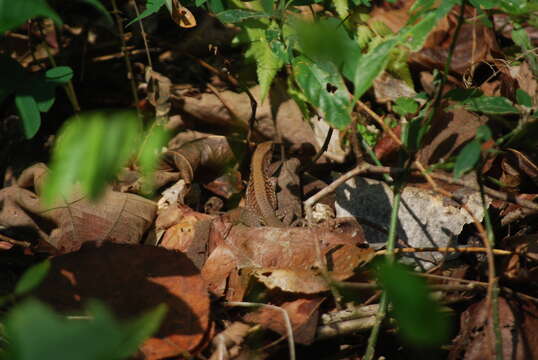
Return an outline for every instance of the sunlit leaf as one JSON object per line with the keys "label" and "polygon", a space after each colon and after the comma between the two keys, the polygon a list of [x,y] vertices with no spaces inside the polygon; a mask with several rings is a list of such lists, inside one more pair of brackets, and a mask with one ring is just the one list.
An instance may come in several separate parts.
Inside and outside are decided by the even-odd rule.
{"label": "sunlit leaf", "polygon": [[293,59],[293,71],[297,83],[311,104],[320,109],[326,121],[333,126],[342,129],[351,123],[350,112],[350,95],[341,76],[335,66],[332,62],[313,62],[304,56],[300,56]]}
{"label": "sunlit leaf", "polygon": [[414,99],[407,97],[401,97],[397,98],[393,107],[393,111],[398,114],[402,116],[403,116],[416,113],[419,107],[419,105]]}
{"label": "sunlit leaf", "polygon": [[27,270],[25,272],[19,280],[14,291],[14,295],[21,295],[26,293],[33,289],[40,284],[47,274],[50,268],[50,261],[46,260],[42,262],[32,266]]}
{"label": "sunlit leaf", "polygon": [[221,21],[225,23],[236,23],[244,21],[248,19],[258,18],[262,18],[270,16],[270,14],[263,12],[255,11],[240,9],[232,9],[230,10],[226,10],[217,14],[217,18]]}
{"label": "sunlit leaf", "polygon": [[376,47],[361,57],[355,70],[354,84],[355,86],[354,99],[359,99],[371,86],[376,77],[385,69],[389,61],[389,56],[390,52],[398,43],[398,39],[389,39],[376,46]]}
{"label": "sunlit leaf", "polygon": [[440,307],[430,296],[426,285],[425,280],[413,275],[409,269],[398,263],[381,262],[377,274],[381,285],[386,292],[389,300],[393,306],[393,313],[398,322],[401,336],[407,341],[417,346],[434,346],[439,345],[448,340],[449,331],[448,320],[440,311]]}
{"label": "sunlit leaf", "polygon": [[478,140],[473,140],[464,147],[458,155],[454,167],[454,178],[459,178],[466,172],[474,168],[480,158],[480,154],[481,146]]}
{"label": "sunlit leaf", "polygon": [[137,17],[129,22],[126,26],[129,26],[135,22],[136,22],[145,18],[159,11],[162,6],[164,5],[165,1],[166,0],[147,0],[146,5],[146,9]]}
{"label": "sunlit leaf", "polygon": [[54,147],[50,174],[47,178],[43,192],[43,199],[49,203],[61,195],[68,196],[74,184],[79,182],[84,192],[93,199],[102,193],[106,184],[113,178],[136,150],[141,134],[141,125],[135,114],[130,112],[117,112],[113,113],[95,112],[80,115],[69,119],[60,131],[57,141]]}
{"label": "sunlit leaf", "polygon": [[481,97],[476,97],[465,100],[463,103],[466,109],[472,111],[481,112],[487,114],[515,114],[519,113],[518,109],[513,106],[512,102],[508,99],[504,97],[498,96],[479,96]]}

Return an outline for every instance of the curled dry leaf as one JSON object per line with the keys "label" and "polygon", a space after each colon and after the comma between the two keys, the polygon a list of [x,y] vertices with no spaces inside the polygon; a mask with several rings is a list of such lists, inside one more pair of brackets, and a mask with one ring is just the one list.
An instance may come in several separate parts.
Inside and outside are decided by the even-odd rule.
{"label": "curled dry leaf", "polygon": [[118,243],[135,244],[140,242],[144,234],[153,222],[156,212],[156,206],[154,202],[133,194],[120,193],[108,190],[98,202],[91,202],[79,193],[75,193],[70,197],[50,207],[44,207],[35,193],[28,189],[32,187],[39,189],[41,180],[48,170],[44,164],[37,164],[23,171],[18,181],[19,186],[13,186],[0,190],[0,201],[3,205],[0,210],[0,219],[2,225],[16,234],[21,230],[25,241],[38,240],[38,250],[53,252],[65,253],[78,250],[84,243],[110,241]]}
{"label": "curled dry leaf", "polygon": [[120,319],[128,319],[149,310],[162,303],[166,304],[168,308],[167,314],[157,333],[143,344],[140,349],[146,359],[162,359],[180,355],[185,352],[194,353],[205,345],[207,333],[210,329],[209,306],[209,299],[207,291],[199,272],[192,262],[183,253],[150,246],[133,246],[105,243],[102,247],[86,246],[79,251],[52,258],[50,272],[35,293],[40,299],[61,312],[74,312],[82,310],[84,303],[91,298],[97,298],[109,306]]}

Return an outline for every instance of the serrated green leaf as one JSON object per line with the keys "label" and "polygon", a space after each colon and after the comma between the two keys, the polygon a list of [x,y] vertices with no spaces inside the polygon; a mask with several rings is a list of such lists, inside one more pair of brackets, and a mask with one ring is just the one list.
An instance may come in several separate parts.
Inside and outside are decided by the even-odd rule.
{"label": "serrated green leaf", "polygon": [[96,199],[102,192],[106,184],[117,174],[137,148],[140,140],[141,130],[141,125],[135,114],[131,112],[120,112],[110,113],[96,112],[82,114],[68,120],[61,129],[53,151],[50,172],[46,179],[42,195],[45,202],[50,203],[61,195],[69,196],[75,183],[79,182],[84,192],[92,199]]}
{"label": "serrated green leaf", "polygon": [[46,260],[42,262],[32,266],[27,270],[25,272],[19,280],[14,290],[14,294],[19,296],[27,293],[39,285],[48,273],[50,266],[50,261]]}
{"label": "serrated green leaf", "polygon": [[512,102],[508,99],[504,97],[498,96],[481,96],[479,97],[471,98],[463,102],[464,106],[467,110],[485,113],[486,114],[515,114],[519,113],[518,109],[513,106]]}
{"label": "serrated green leaf", "polygon": [[337,13],[340,18],[343,19],[347,17],[349,13],[348,2],[348,0],[334,0],[333,2]]}
{"label": "serrated green leaf", "polygon": [[18,1],[8,0],[0,0],[0,34],[17,27],[17,26],[22,25],[25,21],[38,16],[50,17],[56,24],[61,25],[62,21],[56,12],[49,6],[45,0],[22,0]]}
{"label": "serrated green leaf", "polygon": [[39,129],[41,124],[41,121],[39,109],[35,99],[30,95],[22,93],[17,93],[15,96],[15,104],[17,108],[19,114],[22,120],[24,132],[27,139],[33,138]]}
{"label": "serrated green leaf", "polygon": [[351,106],[350,95],[346,88],[345,84],[336,67],[332,62],[312,62],[308,57],[300,56],[293,59],[292,63],[293,67],[293,72],[297,83],[311,104],[320,109],[326,121],[333,126],[339,129],[343,129],[351,123],[350,110]]}
{"label": "serrated green leaf", "polygon": [[447,317],[442,314],[440,310],[440,306],[430,297],[425,280],[413,275],[409,269],[398,263],[389,263],[384,261],[380,263],[377,273],[381,286],[386,292],[389,300],[393,306],[392,312],[398,322],[401,336],[407,341],[417,346],[437,346],[447,341],[449,333],[449,325]]}
{"label": "serrated green leaf", "polygon": [[355,72],[354,82],[355,88],[354,99],[356,100],[360,98],[371,86],[376,77],[385,69],[389,61],[390,52],[398,43],[398,39],[392,38],[381,43],[366,54],[362,56],[358,62]]}
{"label": "serrated green leaf", "polygon": [[256,62],[257,66],[256,70],[260,87],[260,98],[262,103],[267,96],[272,82],[276,74],[283,65],[283,63],[278,56],[273,53],[264,35],[260,40],[252,43],[248,53],[253,56]]}
{"label": "serrated green leaf", "polygon": [[532,98],[528,93],[521,89],[517,89],[516,92],[516,99],[518,103],[518,104],[531,108],[532,106]]}
{"label": "serrated green leaf", "polygon": [[480,158],[481,144],[475,139],[468,143],[461,151],[458,155],[455,162],[453,174],[456,179],[461,177],[464,173],[474,168]]}
{"label": "serrated green leaf", "polygon": [[393,107],[393,111],[402,116],[403,116],[416,113],[419,107],[419,104],[414,99],[407,97],[400,97],[396,99],[396,100]]}
{"label": "serrated green leaf", "polygon": [[265,12],[247,10],[243,9],[233,9],[229,10],[226,10],[217,14],[217,18],[221,21],[225,23],[236,23],[244,21],[249,19],[262,18],[266,18],[270,16],[270,14]]}
{"label": "serrated green leaf", "polygon": [[146,5],[146,9],[137,17],[129,22],[126,26],[129,26],[135,22],[136,22],[145,18],[159,11],[164,4],[166,0],[147,0]]}

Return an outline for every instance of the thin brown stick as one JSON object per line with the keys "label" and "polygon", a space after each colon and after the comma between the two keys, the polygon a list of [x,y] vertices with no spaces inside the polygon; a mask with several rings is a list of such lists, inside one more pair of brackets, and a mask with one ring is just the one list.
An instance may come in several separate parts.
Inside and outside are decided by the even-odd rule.
{"label": "thin brown stick", "polygon": [[0,233],[0,240],[16,245],[27,248],[31,246],[31,243],[29,242],[17,240],[11,238],[7,236]]}
{"label": "thin brown stick", "polygon": [[[453,247],[430,247],[414,248],[411,247],[407,248],[398,248],[394,249],[394,253],[405,253],[428,252],[439,252],[450,253],[454,252],[459,253],[486,253],[488,249],[479,247],[459,247],[461,248]],[[515,252],[505,250],[497,249],[492,249],[492,252],[496,255],[513,255]],[[386,250],[377,250],[375,255],[385,255]]]}

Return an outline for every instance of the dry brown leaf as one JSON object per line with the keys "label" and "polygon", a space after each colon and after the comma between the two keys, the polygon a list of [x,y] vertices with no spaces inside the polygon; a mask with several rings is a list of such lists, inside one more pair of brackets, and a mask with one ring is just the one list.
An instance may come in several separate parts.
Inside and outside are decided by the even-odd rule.
{"label": "dry brown leaf", "polygon": [[[275,228],[269,227],[253,228],[237,225],[231,228],[227,227],[223,236],[210,246],[210,255],[202,270],[202,275],[209,285],[209,289],[218,295],[224,295],[226,280],[232,276],[227,294],[228,299],[241,300],[248,282],[236,271],[243,269],[257,272],[271,286],[278,287],[289,292],[304,293],[313,293],[328,290],[327,285],[323,286],[324,280],[316,269],[320,267],[320,261],[326,262],[330,276],[336,280],[342,280],[351,276],[355,268],[370,261],[374,255],[373,249],[363,249],[356,246],[360,241],[345,233],[338,233],[316,228]],[[314,241],[318,241],[321,258],[319,258]],[[262,274],[271,274],[265,278]],[[309,283],[313,288],[304,285]],[[262,273],[256,271],[263,268]],[[246,270],[243,275],[248,275]]]}
{"label": "dry brown leaf", "polygon": [[[501,336],[503,344],[503,359],[521,360],[534,359],[538,357],[538,338],[534,335],[538,324],[538,310],[535,304],[527,301],[499,297],[499,315]],[[495,359],[494,346],[495,337],[492,324],[492,316],[489,310],[485,305],[485,299],[480,302],[473,304],[461,315],[460,322],[461,329],[459,334],[454,341],[454,346],[449,355],[450,360],[460,359],[469,360]]]}
{"label": "dry brown leaf", "polygon": [[140,348],[146,359],[161,359],[179,355],[185,352],[194,353],[204,345],[205,337],[210,328],[209,299],[206,287],[196,267],[183,253],[150,246],[133,246],[104,243],[101,247],[85,246],[79,251],[55,257],[51,261],[51,270],[35,293],[40,299],[62,313],[82,310],[84,302],[92,298],[99,299],[109,306],[120,319],[128,319],[147,311],[162,303],[167,304],[168,312],[158,332],[144,343]]}
{"label": "dry brown leaf", "polygon": [[37,164],[22,172],[18,182],[19,186],[13,186],[0,190],[0,201],[3,205],[0,211],[1,224],[8,229],[10,228],[16,233],[20,228],[25,241],[38,240],[41,250],[64,253],[78,250],[83,243],[110,241],[118,243],[135,244],[140,242],[144,234],[151,225],[155,217],[156,207],[154,202],[133,194],[120,193],[108,190],[98,202],[91,202],[79,193],[75,193],[69,198],[51,207],[44,207],[36,194],[26,188],[39,183],[47,170],[45,164]]}
{"label": "dry brown leaf", "polygon": [[[285,302],[279,306],[287,312],[291,322],[295,342],[306,345],[312,343],[315,337],[317,326],[319,319],[319,307],[325,298],[316,297],[312,299],[303,298],[292,301]],[[286,337],[287,333],[282,312],[270,307],[260,307],[257,311],[249,313],[244,316],[245,321],[259,324],[280,334]]]}

